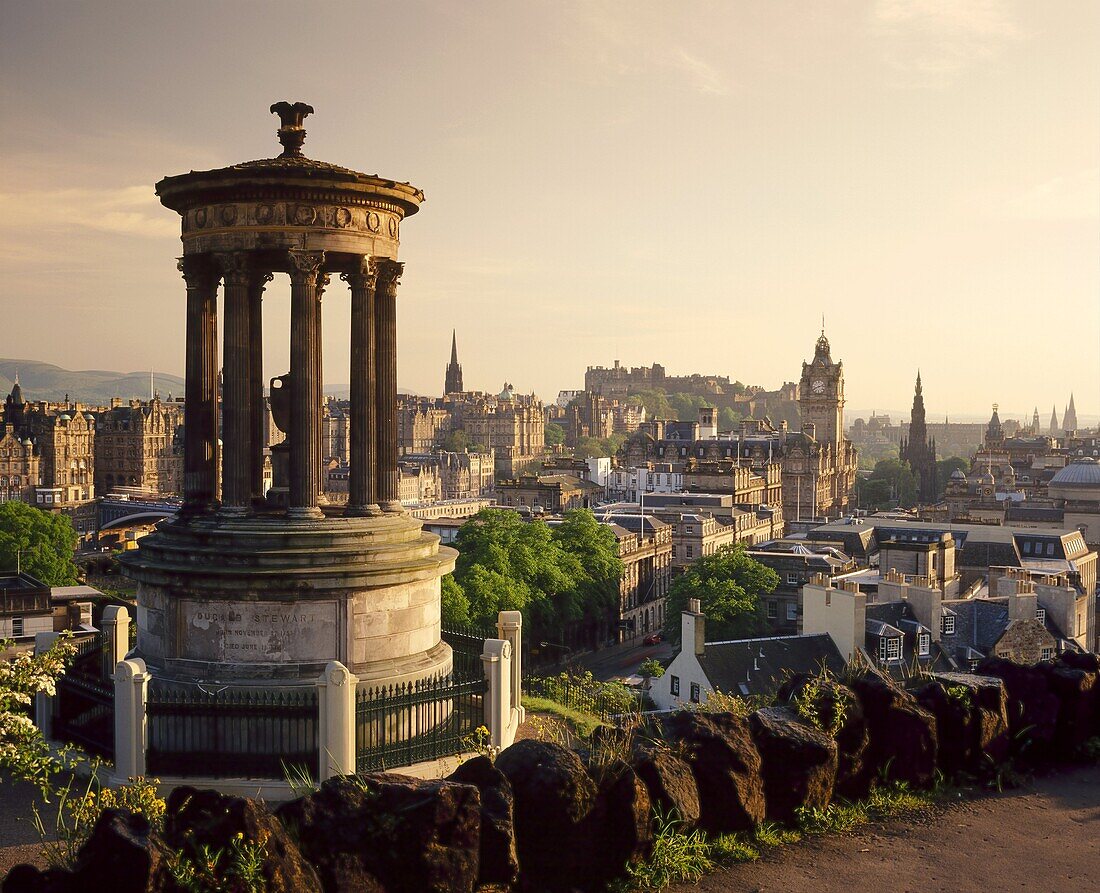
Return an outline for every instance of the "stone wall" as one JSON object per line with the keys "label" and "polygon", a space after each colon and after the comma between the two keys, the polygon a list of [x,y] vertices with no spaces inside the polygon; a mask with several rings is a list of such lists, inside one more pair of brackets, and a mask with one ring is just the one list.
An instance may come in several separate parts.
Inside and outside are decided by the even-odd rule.
{"label": "stone wall", "polygon": [[1057,764],[1075,759],[1083,744],[1100,733],[1100,664],[1094,654],[1068,654],[1055,662],[1024,666],[995,658],[984,660],[977,674],[943,674],[905,691],[871,669],[854,670],[843,682],[796,676],[781,689],[778,704],[747,715],[682,711],[649,717],[641,730],[601,728],[579,752],[545,741],[523,740],[502,751],[494,763],[482,755],[466,762],[445,780],[418,780],[387,773],[328,779],[317,791],[272,810],[260,802],[182,787],[171,794],[164,829],[152,829],[140,817],[105,810],[71,872],[40,872],[25,865],[14,868],[3,884],[3,892],[92,890],[102,877],[125,878],[126,891],[173,891],[166,867],[171,851],[197,852],[202,844],[222,849],[239,833],[248,841],[266,840],[265,877],[269,890],[322,891],[474,891],[478,889],[537,891],[599,890],[649,853],[654,837],[654,813],[675,811],[684,830],[700,828],[709,833],[744,832],[765,821],[793,822],[801,807],[822,808],[838,797],[859,798],[881,781],[904,782],[917,789],[931,787],[937,774],[982,776],[1010,763]]}

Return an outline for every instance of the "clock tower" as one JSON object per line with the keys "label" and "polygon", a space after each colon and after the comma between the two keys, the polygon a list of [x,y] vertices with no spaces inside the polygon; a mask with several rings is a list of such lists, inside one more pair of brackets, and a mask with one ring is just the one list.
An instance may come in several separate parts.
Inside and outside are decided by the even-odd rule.
{"label": "clock tower", "polygon": [[803,431],[807,430],[809,424],[814,425],[814,437],[818,443],[838,446],[843,438],[844,381],[842,363],[831,361],[830,346],[823,329],[817,341],[813,360],[808,363],[804,362],[800,385],[800,405]]}

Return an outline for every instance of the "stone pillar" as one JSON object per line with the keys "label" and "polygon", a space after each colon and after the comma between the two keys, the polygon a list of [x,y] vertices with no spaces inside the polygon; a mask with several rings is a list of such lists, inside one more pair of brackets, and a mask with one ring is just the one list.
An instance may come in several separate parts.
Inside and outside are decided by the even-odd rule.
{"label": "stone pillar", "polygon": [[481,658],[487,684],[487,688],[484,698],[484,716],[485,724],[489,731],[489,743],[493,748],[502,749],[511,743],[510,737],[512,714],[510,684],[512,649],[510,643],[501,639],[486,639]]}
{"label": "stone pillar", "polygon": [[115,774],[120,781],[145,775],[145,765],[147,738],[146,706],[149,678],[144,661],[138,658],[121,661],[115,668],[114,676],[115,690]]}
{"label": "stone pillar", "polygon": [[525,713],[521,703],[522,683],[522,614],[518,611],[503,611],[498,613],[497,627],[498,637],[509,642],[512,651],[510,685],[511,691],[511,700],[514,707],[519,709],[520,713],[519,722],[523,722]]}
{"label": "stone pillar", "polygon": [[217,262],[224,279],[223,392],[223,408],[222,513],[239,517],[248,513],[251,502],[251,470],[252,466],[250,393],[252,388],[250,365],[251,350],[250,295],[250,259],[246,251],[217,254]]}
{"label": "stone pillar", "polygon": [[327,503],[325,492],[326,473],[323,465],[327,457],[324,445],[326,439],[323,424],[325,398],[323,388],[322,344],[321,338],[322,324],[322,297],[330,282],[330,274],[321,271],[317,277],[316,300],[313,305],[314,323],[317,334],[317,349],[314,355],[314,379],[316,383],[316,396],[318,419],[316,431],[316,445],[318,460],[316,472],[316,485],[319,504]]}
{"label": "stone pillar", "polygon": [[319,487],[321,468],[320,445],[321,387],[318,375],[321,341],[319,303],[317,288],[325,253],[290,250],[289,255],[292,287],[291,298],[291,392],[289,505],[288,516],[294,518],[319,518],[324,516],[319,507]]}
{"label": "stone pillar", "polygon": [[265,404],[264,397],[262,302],[265,285],[274,278],[270,272],[254,274],[249,286],[249,362],[250,384],[249,390],[251,455],[250,474],[250,494],[253,505],[262,504],[265,495],[263,487],[264,455]]}
{"label": "stone pillar", "polygon": [[319,782],[335,776],[354,774],[356,770],[355,723],[356,716],[355,701],[358,679],[339,661],[330,661],[317,681],[319,710]]}
{"label": "stone pillar", "polygon": [[377,418],[375,296],[378,270],[373,258],[363,257],[359,272],[341,274],[351,290],[351,339],[350,392],[351,414],[349,448],[349,498],[346,515],[381,515],[376,491],[377,477]]}
{"label": "stone pillar", "polygon": [[129,651],[129,635],[130,617],[127,607],[115,605],[108,605],[104,610],[101,625],[107,637],[106,657],[105,658],[109,674],[116,667],[118,663],[126,659],[126,655]]}
{"label": "stone pillar", "polygon": [[180,258],[178,265],[187,286],[186,326],[184,508],[186,512],[206,511],[214,507],[217,499],[218,423],[217,390],[217,295],[218,275],[206,256],[193,255]]}
{"label": "stone pillar", "polygon": [[378,480],[376,492],[382,510],[388,512],[402,512],[399,493],[397,434],[397,356],[396,295],[403,264],[390,258],[377,259],[378,273],[375,304],[375,326],[377,341],[376,373],[377,401],[377,464]]}
{"label": "stone pillar", "polygon": [[[55,699],[43,692],[35,693],[34,708],[34,723],[46,740],[51,740],[55,703]],[[39,632],[35,634],[34,651],[35,656],[44,654],[52,648],[60,636],[59,632]]]}

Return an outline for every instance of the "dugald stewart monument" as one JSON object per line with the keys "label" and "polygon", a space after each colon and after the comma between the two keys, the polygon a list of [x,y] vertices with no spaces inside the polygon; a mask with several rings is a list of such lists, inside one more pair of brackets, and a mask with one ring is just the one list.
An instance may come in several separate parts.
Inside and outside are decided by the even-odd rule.
{"label": "dugald stewart monument", "polygon": [[[163,178],[155,188],[161,202],[181,217],[183,254],[178,263],[186,286],[186,383],[184,506],[126,557],[124,573],[137,582],[137,657],[144,661],[152,677],[166,682],[311,684],[330,661],[340,661],[365,685],[403,683],[444,676],[452,669],[452,649],[440,639],[440,580],[454,566],[455,554],[402,510],[397,491],[397,297],[402,265],[398,258],[401,226],[418,209],[425,195],[409,184],[311,159],[302,154],[309,104],[281,102],[270,107],[280,118],[278,157]],[[339,275],[350,287],[350,478],[346,505],[326,505],[322,484],[322,411],[321,302],[332,277]],[[265,285],[280,274],[291,281],[290,372],[270,381],[272,413],[287,439],[271,449],[274,487],[263,493],[264,393],[262,342]],[[218,290],[224,307],[223,372],[219,383]]]}

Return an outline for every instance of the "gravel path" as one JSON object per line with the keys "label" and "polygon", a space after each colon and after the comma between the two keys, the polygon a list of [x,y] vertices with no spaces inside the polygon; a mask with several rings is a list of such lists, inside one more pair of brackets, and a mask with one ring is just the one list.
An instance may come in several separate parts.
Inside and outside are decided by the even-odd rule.
{"label": "gravel path", "polygon": [[676,893],[691,891],[753,893],[861,893],[865,891],[889,891],[893,893],[1097,893],[1100,889],[1100,766],[1044,776],[1020,789],[960,802],[924,822],[874,825],[858,833],[817,837],[774,851],[772,856],[759,862],[722,869],[696,883],[671,888]]}

